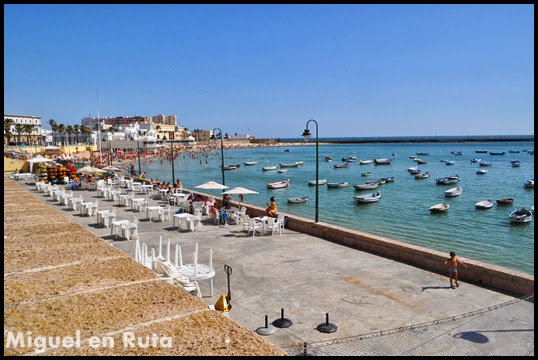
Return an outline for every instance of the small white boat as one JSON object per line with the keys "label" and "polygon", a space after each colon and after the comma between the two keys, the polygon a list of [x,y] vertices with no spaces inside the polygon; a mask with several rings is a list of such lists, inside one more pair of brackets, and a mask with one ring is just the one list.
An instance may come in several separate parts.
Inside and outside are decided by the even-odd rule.
{"label": "small white boat", "polygon": [[327,188],[343,188],[348,187],[348,182],[337,182],[339,183],[328,182],[327,184]]}
{"label": "small white boat", "polygon": [[370,203],[379,201],[379,200],[381,197],[381,195],[379,191],[377,192],[372,194],[366,195],[353,196],[354,200],[358,203]]}
{"label": "small white boat", "polygon": [[290,184],[290,179],[276,182],[267,183],[267,188],[272,189],[276,189],[288,187]]}
{"label": "small white boat", "polygon": [[347,168],[349,167],[349,163],[343,163],[339,164],[334,164],[334,167],[335,169],[340,168]]}
{"label": "small white boat", "polygon": [[479,164],[481,166],[492,166],[492,162],[482,161],[480,161]]}
{"label": "small white boat", "polygon": [[395,180],[395,176],[391,176],[387,177],[381,179],[385,180],[385,182],[394,182]]}
{"label": "small white boat", "polygon": [[443,212],[447,210],[450,206],[448,203],[441,203],[434,205],[429,208],[431,212]]}
{"label": "small white boat", "polygon": [[483,169],[479,169],[476,173],[480,175],[486,174],[487,172],[487,170]]}
{"label": "small white boat", "polygon": [[407,169],[408,172],[412,172],[418,170],[418,167],[416,166],[412,167],[411,167]]}
{"label": "small white boat", "polygon": [[518,160],[513,160],[511,161],[512,167],[519,167],[521,166],[521,162]]}
{"label": "small white boat", "polygon": [[360,165],[365,165],[370,164],[374,161],[370,159],[371,160],[361,160],[359,161]]}
{"label": "small white boat", "polygon": [[333,158],[329,156],[325,156],[324,159],[326,162],[332,162],[333,160]]}
{"label": "small white boat", "polygon": [[524,182],[524,187],[529,188],[534,188],[534,179],[532,178],[533,179],[529,179]]}
{"label": "small white boat", "polygon": [[532,219],[532,215],[531,211],[530,211],[524,207],[523,208],[512,211],[509,215],[510,221],[514,223],[526,223],[531,221]]}
{"label": "small white boat", "polygon": [[459,176],[457,175],[453,175],[455,176],[450,176],[436,179],[436,184],[441,185],[453,184],[458,182],[459,180]]}
{"label": "small white boat", "polygon": [[278,165],[282,168],[286,167],[297,167],[304,164],[304,162],[302,161],[296,161],[298,162],[290,163],[281,163]]}
{"label": "small white boat", "polygon": [[375,158],[374,161],[376,165],[390,165],[392,163],[392,159],[384,158]]}
{"label": "small white boat", "polygon": [[278,169],[278,173],[287,173],[288,171],[288,169]]}
{"label": "small white boat", "polygon": [[289,198],[287,199],[288,203],[303,203],[307,201],[308,200],[308,196],[303,196],[305,197],[295,197]]}
{"label": "small white boat", "polygon": [[226,165],[222,168],[225,170],[236,170],[238,166],[236,165]]}
{"label": "small white boat", "polygon": [[244,164],[246,166],[252,166],[257,165],[257,161],[245,161]]}
{"label": "small white boat", "polygon": [[462,192],[462,188],[460,186],[456,186],[458,187],[455,187],[445,191],[444,193],[446,197],[453,197],[460,196]]}
{"label": "small white boat", "polygon": [[374,183],[359,184],[353,185],[354,189],[357,190],[373,190],[377,188],[379,184],[376,182],[372,182]]}
{"label": "small white boat", "polygon": [[[318,185],[325,185],[327,181],[326,179],[319,179],[318,181]],[[312,180],[308,182],[308,185],[311,186],[315,186],[316,184],[316,180]]]}
{"label": "small white boat", "polygon": [[455,161],[453,160],[449,160],[444,164],[449,165],[455,165]]}
{"label": "small white boat", "polygon": [[430,173],[428,172],[424,172],[426,173],[421,173],[414,175],[414,178],[417,179],[426,179],[430,177]]}
{"label": "small white boat", "polygon": [[268,166],[262,167],[262,171],[273,171],[277,170],[277,166],[275,165],[273,166]]}
{"label": "small white boat", "polygon": [[478,201],[480,202],[475,203],[475,207],[478,209],[488,209],[492,207],[493,205],[493,200],[491,199],[487,199],[489,200]]}

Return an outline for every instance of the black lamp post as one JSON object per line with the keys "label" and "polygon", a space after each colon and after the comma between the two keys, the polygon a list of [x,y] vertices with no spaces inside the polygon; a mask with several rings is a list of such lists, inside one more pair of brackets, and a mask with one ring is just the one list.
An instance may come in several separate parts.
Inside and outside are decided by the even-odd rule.
{"label": "black lamp post", "polygon": [[219,130],[221,143],[221,166],[222,180],[222,184],[225,185],[224,166],[223,144],[223,138],[222,131],[220,128],[216,128],[214,129],[213,130],[213,135],[216,139],[215,133],[215,130]]}
{"label": "black lamp post", "polygon": [[172,171],[172,185],[176,184],[175,183],[175,178],[174,163],[174,159],[173,146],[172,139],[170,139],[171,149],[171,153]]}
{"label": "black lamp post", "polygon": [[303,136],[305,141],[309,141],[311,134],[308,128],[308,124],[311,122],[314,122],[316,126],[316,186],[315,209],[315,223],[319,222],[318,221],[319,205],[319,170],[318,147],[318,123],[313,118],[306,123],[306,128],[303,133],[302,136]]}
{"label": "black lamp post", "polygon": [[138,160],[139,176],[141,173],[140,156],[140,152],[139,143],[138,136],[137,139],[137,148]]}

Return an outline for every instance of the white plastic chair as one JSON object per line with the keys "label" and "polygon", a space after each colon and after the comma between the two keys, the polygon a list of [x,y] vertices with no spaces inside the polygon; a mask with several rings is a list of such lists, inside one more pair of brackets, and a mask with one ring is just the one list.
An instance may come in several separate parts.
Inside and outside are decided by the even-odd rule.
{"label": "white plastic chair", "polygon": [[159,217],[162,222],[163,220],[164,222],[165,218],[170,221],[171,219],[171,209],[170,204],[167,204],[165,208],[159,210]]}
{"label": "white plastic chair", "polygon": [[248,230],[250,220],[250,216],[248,215],[244,215],[242,218],[242,222],[243,230]]}
{"label": "white plastic chair", "polygon": [[261,233],[262,233],[263,225],[262,223],[256,221],[249,217],[248,222],[247,236],[252,230],[252,234],[253,238],[255,236],[255,232],[258,231]]}
{"label": "white plastic chair", "polygon": [[237,224],[242,225],[244,224],[244,221],[246,217],[246,210],[247,210],[245,206],[241,206],[240,211],[241,212],[236,213],[236,218]]}
{"label": "white plastic chair", "polygon": [[281,235],[281,228],[276,219],[271,217],[269,217],[267,218],[266,229],[267,233],[271,232],[271,235],[274,235],[275,231],[278,231]]}
{"label": "white plastic chair", "polygon": [[282,234],[282,230],[284,229],[285,223],[285,216],[282,214],[278,214],[277,217],[277,221],[276,223],[279,227],[279,233]]}

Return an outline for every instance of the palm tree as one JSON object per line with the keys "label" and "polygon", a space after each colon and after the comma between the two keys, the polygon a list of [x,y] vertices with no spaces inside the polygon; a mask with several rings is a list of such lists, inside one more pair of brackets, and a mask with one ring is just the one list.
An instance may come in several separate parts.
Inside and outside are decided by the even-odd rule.
{"label": "palm tree", "polygon": [[4,135],[7,139],[7,143],[9,144],[12,135],[11,128],[11,127],[14,122],[14,120],[9,118],[8,119],[4,119]]}
{"label": "palm tree", "polygon": [[34,130],[35,130],[37,126],[32,124],[23,124],[24,132],[28,134],[27,141],[29,145],[31,142],[31,138],[30,140],[31,134]]}
{"label": "palm tree", "polygon": [[89,134],[93,131],[90,128],[84,125],[83,124],[80,128],[81,134],[85,135],[85,140],[87,144],[87,138],[88,134]]}
{"label": "palm tree", "polygon": [[50,119],[46,122],[51,126],[52,132],[53,143],[55,146],[55,141],[54,132],[56,131],[57,125],[54,119]]}
{"label": "palm tree", "polygon": [[68,135],[68,145],[72,144],[71,143],[71,135],[72,135],[74,131],[72,126],[70,125],[68,125],[65,130]]}
{"label": "palm tree", "polygon": [[65,129],[65,125],[63,124],[61,124],[57,125],[57,130],[60,134],[60,141],[62,147],[64,144],[64,139],[63,137]]}
{"label": "palm tree", "polygon": [[18,137],[18,141],[21,142],[21,133],[25,132],[24,125],[22,124],[15,124],[15,129],[14,127],[16,134],[17,132]]}
{"label": "palm tree", "polygon": [[80,143],[79,142],[79,138],[80,128],[78,124],[75,124],[73,127],[74,132],[76,136],[76,144]]}

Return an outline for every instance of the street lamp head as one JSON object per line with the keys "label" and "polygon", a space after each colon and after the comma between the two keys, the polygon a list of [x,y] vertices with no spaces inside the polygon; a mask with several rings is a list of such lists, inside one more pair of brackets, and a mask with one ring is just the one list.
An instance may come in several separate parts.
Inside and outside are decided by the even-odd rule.
{"label": "street lamp head", "polygon": [[309,141],[310,137],[311,137],[311,133],[310,133],[309,129],[305,129],[302,135],[305,141]]}

